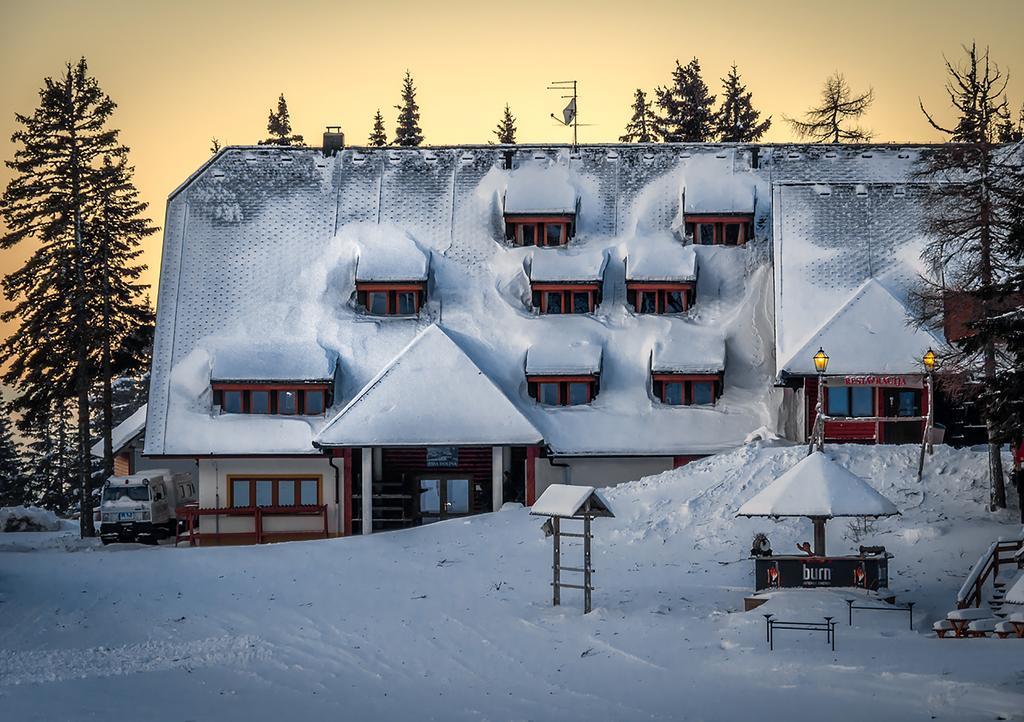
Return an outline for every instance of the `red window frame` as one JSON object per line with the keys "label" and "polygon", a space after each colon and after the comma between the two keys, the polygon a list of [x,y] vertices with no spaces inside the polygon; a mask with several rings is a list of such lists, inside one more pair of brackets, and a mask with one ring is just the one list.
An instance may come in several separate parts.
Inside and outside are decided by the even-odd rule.
{"label": "red window frame", "polygon": [[569,403],[569,385],[573,383],[583,383],[587,385],[588,395],[586,403],[577,405],[583,405],[591,403],[597,394],[597,377],[592,375],[578,375],[574,376],[558,375],[527,375],[528,391],[531,398],[541,404],[539,386],[543,384],[557,384],[559,388],[559,399],[558,406],[565,406],[574,405]]}
{"label": "red window frame", "polygon": [[562,311],[556,315],[575,314],[573,293],[588,293],[588,313],[594,313],[599,302],[600,283],[574,284],[540,283],[533,283],[531,287],[534,307],[542,314],[549,314],[548,305],[548,293],[562,293]]}
{"label": "red window frame", "polygon": [[[700,231],[698,225],[714,225],[714,236],[713,245],[730,245],[743,246],[752,236],[753,215],[687,215],[685,219],[687,232],[695,245],[701,245],[699,235]],[[728,243],[726,239],[725,225],[739,225],[737,243]]]}
{"label": "red window frame", "polygon": [[[519,229],[523,226],[534,226],[534,243],[529,245],[540,247],[554,247],[567,245],[574,232],[574,220],[572,216],[506,216],[507,238],[517,246],[524,246]],[[555,225],[560,226],[560,238],[558,243],[552,244],[547,243],[546,226]]]}
{"label": "red window frame", "polygon": [[[237,474],[228,476],[227,491],[227,508],[253,509],[257,508],[256,497],[256,486],[258,481],[271,482],[272,503],[268,506],[264,506],[259,508],[289,508],[298,507],[311,508],[323,505],[323,475],[302,474],[293,476],[278,476]],[[315,481],[317,489],[317,501],[313,504],[301,504],[301,485],[303,481]],[[279,484],[285,481],[294,481],[294,504],[286,505],[280,505]],[[249,505],[245,506],[235,507],[235,482],[248,482]]]}
{"label": "red window frame", "polygon": [[667,306],[667,293],[678,292],[682,293],[683,312],[688,311],[695,301],[695,284],[691,282],[679,283],[665,283],[631,282],[627,281],[627,300],[633,307],[635,313],[647,313],[641,311],[642,305],[641,294],[650,293],[655,294],[655,314],[665,314]]}
{"label": "red window frame", "polygon": [[678,374],[656,373],[651,375],[654,395],[662,404],[667,404],[665,385],[671,383],[683,383],[683,389],[682,405],[686,406],[695,405],[693,399],[693,383],[711,383],[712,399],[711,406],[716,405],[721,393],[722,376],[714,374]]}
{"label": "red window frame", "polygon": [[[357,299],[368,315],[381,316],[370,311],[369,294],[378,292],[386,294],[386,306],[384,316],[401,316],[405,317],[418,315],[425,301],[426,295],[426,284],[418,282],[414,283],[378,283],[356,282]],[[412,314],[400,314],[398,310],[398,303],[397,294],[413,291],[415,310]]]}
{"label": "red window frame", "polygon": [[[213,405],[223,407],[223,392],[239,392],[242,396],[242,414],[253,414],[251,406],[251,392],[267,392],[271,395],[268,415],[284,415],[317,416],[324,415],[332,402],[330,384],[262,384],[228,383],[213,382],[211,386],[213,394]],[[279,411],[278,394],[284,391],[297,392],[296,409],[295,414],[288,414]],[[318,413],[306,413],[306,393],[310,391],[320,391],[323,396],[322,408]],[[223,413],[236,413],[223,411]]]}

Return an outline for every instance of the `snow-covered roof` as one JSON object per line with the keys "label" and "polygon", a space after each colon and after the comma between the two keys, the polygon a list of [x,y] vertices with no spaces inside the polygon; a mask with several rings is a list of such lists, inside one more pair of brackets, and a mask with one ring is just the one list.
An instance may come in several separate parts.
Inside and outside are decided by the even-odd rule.
{"label": "snow-covered roof", "polygon": [[559,484],[552,484],[547,487],[531,508],[531,515],[567,518],[573,517],[580,513],[589,500],[589,510],[595,516],[614,517],[609,504],[600,492],[591,486],[579,486]]}
{"label": "snow-covered roof", "polygon": [[1024,605],[1024,574],[1021,574],[1006,593],[1005,598],[1006,602],[1019,605]]}
{"label": "snow-covered roof", "polygon": [[337,359],[337,355],[312,341],[306,342],[284,339],[272,341],[243,338],[222,341],[214,351],[210,379],[214,381],[328,381],[333,378]]}
{"label": "snow-covered roof", "polygon": [[528,349],[526,357],[526,374],[531,375],[595,375],[601,372],[602,348],[595,344],[583,341],[570,341],[563,338],[542,339]]}
{"label": "snow-covered roof", "polygon": [[693,245],[684,245],[667,234],[657,236],[631,239],[626,245],[626,280],[633,281],[691,282],[697,279],[697,255]]}
{"label": "snow-covered roof", "polygon": [[539,248],[533,251],[530,273],[530,279],[535,282],[596,282],[602,280],[607,259],[606,252],[602,249],[568,247],[570,248]]}
{"label": "snow-covered roof", "polygon": [[508,180],[504,198],[504,213],[512,215],[572,215],[576,213],[577,203],[577,192],[570,182],[567,168],[545,163],[528,165],[512,172]]}
{"label": "snow-covered roof", "polygon": [[[826,185],[809,183],[775,184],[773,195],[773,221],[776,364],[779,374],[808,372],[814,351],[822,344],[831,357],[829,372],[845,370],[860,372],[918,373],[920,353],[938,340],[907,325],[907,296],[922,274],[929,273],[920,258],[926,231],[923,211],[925,187],[913,184],[832,182]],[[847,360],[813,337],[823,332],[844,348]],[[834,158],[823,165],[836,164]]]}
{"label": "snow-covered roof", "polygon": [[726,350],[725,339],[719,330],[697,327],[692,327],[689,333],[676,335],[656,341],[652,351],[651,366],[653,373],[704,374],[716,374],[724,371]]}
{"label": "snow-covered roof", "polygon": [[[143,405],[112,429],[112,453],[116,455],[141,434],[145,430],[147,411],[147,404]],[[91,456],[98,458],[104,458],[104,443],[102,439],[91,447]]]}
{"label": "snow-covered roof", "polygon": [[862,478],[841,466],[822,452],[815,452],[800,461],[740,507],[736,516],[815,517],[891,516],[899,513],[894,504],[879,493]]}
{"label": "snow-covered roof", "polygon": [[817,331],[791,358],[782,362],[779,367],[792,374],[809,375],[816,373],[812,358],[820,347],[830,356],[828,374],[903,374],[923,372],[921,359],[929,348],[940,349],[943,342],[928,330],[913,325],[906,307],[876,279],[870,278]]}
{"label": "snow-covered roof", "polygon": [[420,446],[457,444],[464,445],[490,445],[535,444],[541,440],[541,434],[449,335],[437,325],[430,325],[404,349],[320,431],[315,440],[319,446]]}
{"label": "snow-covered roof", "polygon": [[713,156],[703,155],[688,160],[684,172],[683,196],[684,200],[684,213],[698,215],[739,214],[750,215],[754,213],[758,180],[756,176],[746,172],[735,173],[731,157],[724,153]]}
{"label": "snow-covered roof", "polygon": [[358,256],[356,263],[356,280],[360,282],[409,281],[424,281],[428,278],[429,262],[429,254],[422,249],[409,234],[393,226],[384,226],[372,224],[361,224],[356,234],[356,244]]}

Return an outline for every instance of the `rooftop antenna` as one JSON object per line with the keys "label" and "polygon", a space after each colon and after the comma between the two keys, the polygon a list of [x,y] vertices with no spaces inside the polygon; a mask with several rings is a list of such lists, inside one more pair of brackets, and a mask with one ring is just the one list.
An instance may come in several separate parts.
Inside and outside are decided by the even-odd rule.
{"label": "rooftop antenna", "polygon": [[562,112],[562,118],[558,118],[554,113],[550,114],[552,118],[562,125],[567,127],[571,125],[573,129],[573,140],[572,149],[575,153],[578,149],[578,124],[577,101],[577,80],[568,80],[566,81],[552,81],[547,89],[564,92],[571,91],[571,95],[562,95],[562,99],[570,99],[569,103],[565,107]]}

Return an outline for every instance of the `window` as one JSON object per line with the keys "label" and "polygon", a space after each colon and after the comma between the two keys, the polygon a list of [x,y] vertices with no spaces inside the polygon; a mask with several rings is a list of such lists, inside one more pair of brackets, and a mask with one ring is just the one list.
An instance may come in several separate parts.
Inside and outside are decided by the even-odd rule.
{"label": "window", "polygon": [[557,216],[555,217],[522,217],[506,218],[507,238],[520,246],[543,246],[552,247],[566,245],[573,234],[575,224],[571,216]]}
{"label": "window", "polygon": [[682,313],[687,311],[693,302],[695,292],[693,283],[658,284],[627,282],[627,301],[637,313],[652,314]]}
{"label": "window", "polygon": [[417,315],[424,302],[426,294],[425,282],[386,284],[357,282],[357,301],[369,315],[382,316],[413,316]]}
{"label": "window", "polygon": [[884,417],[917,417],[922,416],[921,389],[899,389],[888,388],[883,389]]}
{"label": "window", "polygon": [[653,374],[653,388],[654,396],[662,403],[668,405],[714,405],[721,393],[721,376],[711,375]]}
{"label": "window", "polygon": [[517,237],[520,246],[533,246],[536,242],[536,224],[517,224]]}
{"label": "window", "polygon": [[266,477],[252,479],[231,477],[229,481],[230,497],[229,506],[233,508],[256,508],[306,506],[317,506],[322,503],[320,494],[321,484],[321,477],[293,478],[285,479]]}
{"label": "window", "polygon": [[599,283],[564,285],[558,285],[542,283],[534,283],[533,288],[533,306],[542,314],[582,314],[593,313],[600,301]]}
{"label": "window", "polygon": [[581,405],[589,404],[593,399],[596,393],[596,377],[583,376],[579,377],[554,377],[528,377],[528,388],[530,396],[535,399],[541,404],[552,406]]}
{"label": "window", "polygon": [[850,418],[874,416],[874,387],[866,386],[835,386],[826,388],[826,415],[836,417],[843,417]]}
{"label": "window", "polygon": [[687,232],[693,240],[693,244],[704,245],[742,245],[753,236],[752,216],[700,216],[688,215],[686,224]]}
{"label": "window", "polygon": [[243,414],[322,415],[331,402],[329,386],[325,384],[319,385],[306,385],[286,387],[275,385],[257,385],[246,387],[240,384],[220,384],[213,382],[213,404],[221,406],[224,413]]}
{"label": "window", "polygon": [[564,224],[547,223],[545,226],[545,245],[552,246],[562,245],[565,228]]}

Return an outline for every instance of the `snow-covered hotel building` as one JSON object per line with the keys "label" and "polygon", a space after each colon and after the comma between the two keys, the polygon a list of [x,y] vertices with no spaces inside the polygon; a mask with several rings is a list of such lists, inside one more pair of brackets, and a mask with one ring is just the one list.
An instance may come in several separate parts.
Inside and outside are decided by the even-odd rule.
{"label": "snow-covered hotel building", "polygon": [[[862,146],[600,145],[573,149],[558,146],[313,149],[231,147],[221,150],[170,196],[167,209],[145,446],[148,458],[194,460],[198,468],[202,543],[256,541],[353,533],[391,529],[495,509],[510,499],[530,503],[551,482],[605,485],[661,471],[731,448],[765,429],[796,439],[805,439],[816,397],[812,356],[821,345],[831,357],[826,401],[829,439],[888,442],[920,440],[921,421],[899,422],[900,416],[919,417],[930,402],[921,384],[921,355],[942,340],[907,324],[907,291],[918,273],[923,224],[920,189],[909,180],[915,161],[928,147]],[[891,422],[857,421],[865,416],[887,416]]]}

